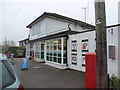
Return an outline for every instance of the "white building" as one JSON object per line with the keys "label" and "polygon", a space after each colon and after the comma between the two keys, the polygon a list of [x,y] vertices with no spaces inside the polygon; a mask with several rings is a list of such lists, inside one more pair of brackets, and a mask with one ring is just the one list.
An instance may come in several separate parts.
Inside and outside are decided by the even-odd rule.
{"label": "white building", "polygon": [[[96,49],[95,32],[96,31],[92,30],[87,32],[82,32],[78,34],[73,35],[69,35],[69,39],[68,42],[69,40],[68,46],[69,50],[68,57],[68,66],[69,68],[81,71],[85,71],[85,54],[89,52],[95,52]],[[106,30],[107,30],[107,58],[108,68],[108,72],[111,78],[112,74],[114,74],[119,77],[120,77],[120,38],[119,40],[120,36],[120,24],[116,25],[108,26]],[[72,51],[73,43],[76,42],[76,51]],[[73,61],[77,64],[72,64],[72,58],[73,56],[76,57],[76,61]]]}
{"label": "white building", "polygon": [[26,56],[29,57],[30,55],[30,51],[34,50],[35,54],[35,60],[41,62],[41,61],[45,61],[46,64],[63,69],[68,68],[67,65],[67,55],[69,47],[67,50],[68,35],[77,33],[81,31],[86,29],[90,29],[94,28],[94,26],[83,22],[81,21],[70,18],[60,15],[53,13],[48,13],[46,12],[43,14],[27,26],[27,28],[31,29],[29,31],[30,36],[29,38],[30,44],[27,45],[27,50]]}
{"label": "white building", "polygon": [[[96,48],[95,33],[95,27],[92,25],[85,23],[81,21],[70,18],[60,15],[53,13],[48,13],[46,12],[43,14],[27,26],[27,28],[31,29],[29,31],[30,36],[29,39],[29,43],[26,47],[26,57],[30,57],[31,51],[34,51],[34,56],[35,60],[40,62],[45,61],[46,64],[48,65],[62,69],[70,68],[73,69],[85,72],[85,54],[89,52],[95,52]],[[120,77],[120,32],[120,24],[115,25],[109,26],[107,28],[107,48],[108,56],[107,54],[108,66],[108,72],[110,75],[114,74],[119,77]]]}

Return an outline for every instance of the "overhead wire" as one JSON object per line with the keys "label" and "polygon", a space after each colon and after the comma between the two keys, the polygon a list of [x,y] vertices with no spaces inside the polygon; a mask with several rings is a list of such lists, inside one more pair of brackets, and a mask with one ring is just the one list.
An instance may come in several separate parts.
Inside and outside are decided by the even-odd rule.
{"label": "overhead wire", "polygon": [[22,5],[22,0],[21,0],[16,14],[15,15],[13,22],[12,20],[13,23],[11,25],[10,30],[12,30],[14,26],[16,21],[17,21],[17,17],[21,9]]}

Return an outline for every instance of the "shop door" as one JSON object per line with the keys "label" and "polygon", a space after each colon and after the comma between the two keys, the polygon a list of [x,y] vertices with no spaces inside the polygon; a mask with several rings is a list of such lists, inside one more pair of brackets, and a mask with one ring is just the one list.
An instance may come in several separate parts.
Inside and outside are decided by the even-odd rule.
{"label": "shop door", "polygon": [[45,43],[43,42],[41,42],[41,49],[40,52],[41,50],[40,56],[41,54],[41,60],[44,60],[45,48]]}
{"label": "shop door", "polygon": [[39,62],[40,60],[40,42],[35,42],[35,60]]}

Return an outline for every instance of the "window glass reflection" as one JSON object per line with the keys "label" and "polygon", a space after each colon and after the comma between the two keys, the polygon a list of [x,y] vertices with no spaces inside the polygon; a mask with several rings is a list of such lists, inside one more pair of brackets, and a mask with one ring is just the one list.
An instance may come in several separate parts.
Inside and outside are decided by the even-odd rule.
{"label": "window glass reflection", "polygon": [[[63,39],[63,42],[62,42],[62,38],[59,39],[51,39],[51,40],[47,40],[47,43],[46,43],[47,45],[46,45],[47,51],[46,51],[46,59],[47,61],[55,62],[55,63],[59,63],[60,64],[62,63],[62,60],[63,60],[63,64],[66,64],[66,62],[67,60],[66,60],[67,55],[66,55],[67,46],[66,45],[68,45],[66,44],[66,39]],[[62,43],[63,43],[63,46],[62,46]],[[63,50],[62,50],[62,47],[63,47]],[[63,52],[63,55],[62,55],[62,52]],[[63,59],[62,58],[63,58]]]}

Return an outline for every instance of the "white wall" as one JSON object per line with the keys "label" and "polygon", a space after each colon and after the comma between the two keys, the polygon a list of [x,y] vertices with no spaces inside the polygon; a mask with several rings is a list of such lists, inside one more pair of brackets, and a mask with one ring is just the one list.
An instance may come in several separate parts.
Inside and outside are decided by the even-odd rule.
{"label": "white wall", "polygon": [[[118,28],[118,58],[119,62],[118,60],[118,68],[119,66],[118,70],[118,74],[120,78],[120,25]],[[118,20],[119,25],[120,23],[120,2],[119,0],[118,7],[118,17],[119,15]]]}
{"label": "white wall", "polygon": [[[57,33],[59,31],[60,32],[63,31],[64,29],[66,30],[68,26],[69,23],[66,22],[63,22],[59,20],[53,19],[52,18],[47,18],[47,28],[46,28],[46,35],[54,34],[54,33]],[[66,28],[66,29],[65,29]]]}
{"label": "white wall", "polygon": [[[31,28],[29,32],[30,34],[30,40],[33,40],[38,38],[43,37],[45,36],[46,26],[46,18],[43,19],[38,23]],[[33,27],[36,27],[38,24],[39,28],[39,33],[35,35],[32,35],[33,31],[34,33]]]}
{"label": "white wall", "polygon": [[[115,46],[115,60],[109,59],[109,53],[108,48],[107,50],[108,54],[107,52],[108,67],[108,72],[110,75],[111,77],[112,74],[116,74],[114,75],[118,76],[118,27],[111,27],[113,28],[108,28],[107,30],[107,49],[110,44],[111,45]],[[111,30],[111,29],[113,29],[113,35]]]}
{"label": "white wall", "polygon": [[[82,33],[74,35],[70,35],[69,37],[68,44],[68,63],[70,68],[81,71],[85,71],[85,69],[81,66],[82,64],[81,59],[82,61],[82,59],[81,44],[82,46],[81,40],[85,39],[89,39],[88,43],[89,41],[88,46],[89,52],[95,52],[96,47],[95,36],[95,31],[91,31],[91,32]],[[119,36],[118,38],[118,33],[120,37],[120,29],[119,30],[119,34],[118,31],[118,27],[113,27],[111,28],[107,28],[107,52],[108,68],[108,72],[111,78],[112,73],[113,74],[114,74],[119,77],[120,77],[120,73],[118,76],[118,74],[120,71],[120,46],[118,49],[118,39],[119,37],[119,47],[120,45],[120,38]],[[72,65],[71,62],[71,41],[73,40],[77,40],[78,44],[77,42],[77,65]],[[110,44],[111,45],[115,46],[115,60],[109,59],[109,52],[108,48]],[[113,33],[112,35],[112,30],[110,29],[113,29]],[[118,51],[119,49],[119,53],[118,55]],[[119,67],[118,67],[118,63],[119,65]],[[118,68],[119,68],[119,70],[118,72]],[[118,62],[119,59],[119,63]]]}
{"label": "white wall", "polygon": [[75,30],[79,31],[83,29],[83,28],[79,26],[81,25],[75,24],[71,24],[69,23],[71,22],[60,20],[62,19],[57,20],[59,19],[47,18],[47,24],[46,35],[53,34],[59,32],[68,30],[68,25],[70,24],[70,28],[73,30]]}
{"label": "white wall", "polygon": [[118,70],[118,74],[120,79],[120,25],[118,28],[118,58],[119,62],[118,60],[118,68],[119,66]]}
{"label": "white wall", "polygon": [[[95,33],[93,30],[92,32],[88,32],[74,35],[70,35],[68,41],[68,47],[67,45],[68,51],[68,64],[69,68],[81,71],[85,72],[85,68],[86,67],[82,66],[83,60],[83,56],[81,55],[86,53],[87,52],[82,52],[82,40],[88,39],[88,48],[89,52],[95,52]],[[72,46],[71,41],[74,41],[72,40],[77,40],[77,65],[72,64],[71,61],[71,48]]]}
{"label": "white wall", "polygon": [[[73,30],[78,31],[83,30],[82,26],[81,28],[80,25],[76,24],[71,24],[69,23],[71,22],[61,20],[61,19],[54,18],[48,17],[47,17],[43,19],[38,23],[36,24],[30,29],[29,34],[30,32],[30,40],[32,40],[43,37],[49,35],[64,31],[68,30],[68,25],[70,24],[70,28]],[[40,30],[40,33],[36,34],[37,35],[32,35],[32,33],[34,33],[38,30],[33,29],[35,28]],[[37,28],[35,27],[40,26]]]}

